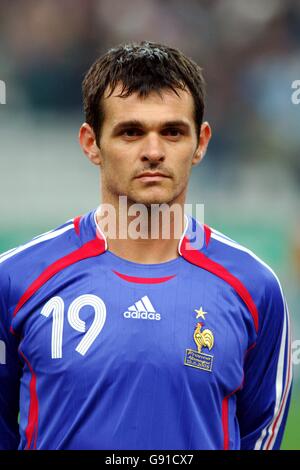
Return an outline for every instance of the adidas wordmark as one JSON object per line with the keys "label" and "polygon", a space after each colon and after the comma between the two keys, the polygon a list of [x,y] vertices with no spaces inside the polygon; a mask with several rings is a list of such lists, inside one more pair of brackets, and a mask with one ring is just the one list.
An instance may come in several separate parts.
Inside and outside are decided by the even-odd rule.
{"label": "adidas wordmark", "polygon": [[134,304],[129,307],[127,311],[126,310],[123,314],[125,318],[143,319],[154,320],[159,320],[161,319],[161,315],[155,311],[155,310],[148,296],[144,296],[138,301]]}

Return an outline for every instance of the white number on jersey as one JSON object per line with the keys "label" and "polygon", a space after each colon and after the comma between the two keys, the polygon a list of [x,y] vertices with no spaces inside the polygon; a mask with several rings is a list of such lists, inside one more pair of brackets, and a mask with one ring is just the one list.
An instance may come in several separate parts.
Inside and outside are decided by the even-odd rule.
{"label": "white number on jersey", "polygon": [[[69,307],[67,315],[70,326],[75,330],[82,333],[85,333],[76,348],[76,351],[83,356],[84,356],[102,330],[106,319],[106,308],[102,299],[97,296],[90,294],[86,294],[78,297],[73,301]],[[63,299],[57,296],[52,298],[46,303],[41,312],[41,314],[48,318],[53,312],[51,347],[51,357],[54,359],[58,359],[62,358],[63,354],[62,350],[64,321],[64,315],[65,307]],[[94,318],[92,324],[86,332],[86,322],[79,318],[79,311],[86,306],[91,306],[94,310]]]}

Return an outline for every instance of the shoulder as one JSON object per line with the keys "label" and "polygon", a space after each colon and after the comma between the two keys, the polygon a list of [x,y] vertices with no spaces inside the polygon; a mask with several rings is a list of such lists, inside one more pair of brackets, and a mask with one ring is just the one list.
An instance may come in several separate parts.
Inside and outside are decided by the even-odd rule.
{"label": "shoulder", "polygon": [[74,219],[71,219],[52,230],[37,236],[31,240],[0,255],[0,280],[1,288],[9,282],[14,282],[22,280],[26,283],[26,280],[31,278],[45,267],[74,249],[74,247],[80,243],[74,227]]}
{"label": "shoulder", "polygon": [[276,274],[271,267],[251,250],[243,245],[232,239],[215,229],[210,227],[210,240],[207,249],[207,255],[213,260],[221,265],[244,284],[253,298],[257,305],[267,304],[271,298],[275,298],[282,303],[283,295],[282,288],[279,280]]}

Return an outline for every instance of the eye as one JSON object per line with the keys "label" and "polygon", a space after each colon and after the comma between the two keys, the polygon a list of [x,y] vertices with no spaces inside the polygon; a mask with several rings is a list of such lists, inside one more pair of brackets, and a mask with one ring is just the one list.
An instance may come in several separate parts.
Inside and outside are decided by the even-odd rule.
{"label": "eye", "polygon": [[142,135],[142,131],[140,129],[136,128],[127,128],[129,129],[125,129],[122,131],[122,135],[124,135],[126,137],[134,137]]}
{"label": "eye", "polygon": [[182,130],[178,128],[167,128],[162,131],[163,136],[164,135],[167,135],[171,137],[178,137],[183,134]]}

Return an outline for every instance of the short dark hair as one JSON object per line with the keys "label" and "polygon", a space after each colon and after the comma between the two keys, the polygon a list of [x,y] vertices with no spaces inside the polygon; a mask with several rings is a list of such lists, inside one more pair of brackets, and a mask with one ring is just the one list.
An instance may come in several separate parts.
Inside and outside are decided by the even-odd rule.
{"label": "short dark hair", "polygon": [[104,113],[102,105],[102,98],[106,89],[110,87],[109,97],[120,82],[122,85],[122,92],[117,96],[126,97],[137,91],[140,97],[146,97],[152,90],[160,93],[162,89],[171,89],[177,94],[176,89],[189,90],[194,100],[194,114],[197,132],[199,132],[202,123],[205,105],[204,100],[204,88],[205,84],[200,66],[191,59],[187,57],[179,50],[154,42],[143,41],[138,43],[121,44],[111,49],[95,61],[86,74],[82,83],[83,101],[86,122],[93,128],[96,136],[96,142],[99,143],[101,127],[104,119]]}

